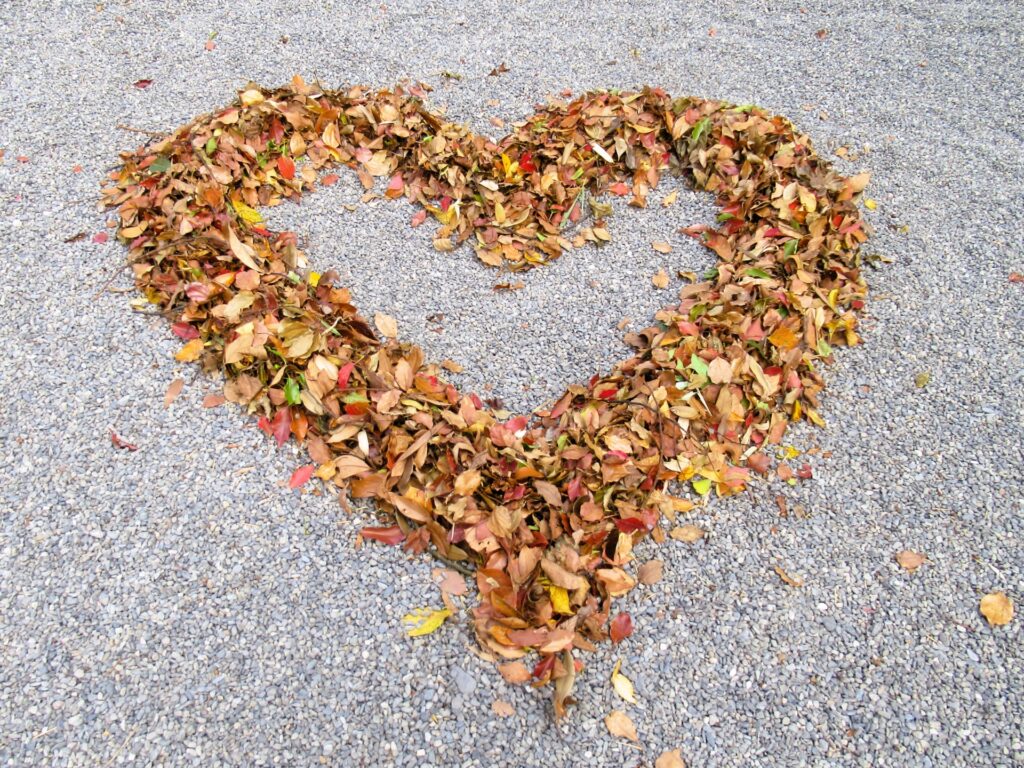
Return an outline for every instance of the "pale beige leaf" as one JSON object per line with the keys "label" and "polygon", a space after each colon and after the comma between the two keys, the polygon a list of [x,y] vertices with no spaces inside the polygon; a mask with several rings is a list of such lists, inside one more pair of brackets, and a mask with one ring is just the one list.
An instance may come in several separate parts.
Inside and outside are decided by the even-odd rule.
{"label": "pale beige leaf", "polygon": [[380,312],[376,312],[374,318],[374,323],[380,333],[384,336],[390,338],[397,338],[398,332],[397,322],[394,317]]}
{"label": "pale beige leaf", "polygon": [[455,492],[461,496],[470,496],[475,492],[482,482],[482,476],[479,470],[471,469],[463,472],[458,475],[455,480],[454,485]]}
{"label": "pale beige leaf", "polygon": [[263,270],[256,262],[256,251],[249,245],[239,240],[233,228],[229,227],[228,232],[229,246],[234,256],[249,268],[262,274]]}
{"label": "pale beige leaf", "polygon": [[492,711],[499,717],[506,718],[515,714],[515,710],[511,704],[502,700],[495,700],[492,704]]}
{"label": "pale beige leaf", "polygon": [[662,254],[666,254],[671,252],[672,248],[671,244],[665,241],[653,241],[652,246],[654,250]]}
{"label": "pale beige leaf", "polygon": [[652,278],[652,284],[659,289],[664,289],[668,287],[669,283],[669,277],[665,270],[662,267]]}
{"label": "pale beige leaf", "polygon": [[665,197],[662,201],[662,206],[666,208],[672,205],[677,200],[678,196],[678,191],[673,191]]}
{"label": "pale beige leaf", "polygon": [[730,382],[732,377],[732,366],[724,357],[717,357],[708,364],[708,376],[712,383],[717,384],[726,384]]}
{"label": "pale beige leaf", "polygon": [[182,390],[185,382],[180,378],[175,378],[169,385],[165,393],[164,400],[163,400],[165,408],[169,407],[174,400],[178,397]]}
{"label": "pale beige leaf", "polygon": [[639,740],[634,724],[630,717],[620,710],[614,710],[604,718],[605,725],[612,736],[623,737],[635,742]]}
{"label": "pale beige leaf", "polygon": [[673,539],[687,543],[694,543],[704,537],[706,532],[698,526],[693,524],[687,524],[673,528],[669,535]]}
{"label": "pale beige leaf", "polygon": [[1013,619],[1014,609],[1012,601],[1004,592],[995,592],[985,595],[980,602],[980,611],[991,626],[1001,626],[1009,623]]}
{"label": "pale beige leaf", "polygon": [[532,675],[529,669],[521,662],[516,661],[499,665],[498,669],[503,678],[508,682],[512,684],[520,684],[528,682],[532,679]]}

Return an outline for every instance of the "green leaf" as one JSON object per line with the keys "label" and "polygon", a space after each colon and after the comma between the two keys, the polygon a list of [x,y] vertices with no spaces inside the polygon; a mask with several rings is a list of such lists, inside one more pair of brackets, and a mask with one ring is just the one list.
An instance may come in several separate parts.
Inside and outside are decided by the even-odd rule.
{"label": "green leaf", "polygon": [[759,268],[748,268],[745,270],[745,274],[751,277],[765,279],[770,279],[770,274]]}
{"label": "green leaf", "polygon": [[171,167],[171,160],[166,156],[161,155],[148,167],[155,172],[161,173],[165,172]]}
{"label": "green leaf", "polygon": [[298,405],[301,401],[301,394],[298,382],[294,379],[289,377],[286,382],[284,388],[284,393],[286,401],[289,405]]}
{"label": "green leaf", "polygon": [[831,356],[833,351],[830,345],[823,339],[819,339],[817,346],[817,353],[823,357],[827,357]]}
{"label": "green leaf", "polygon": [[710,125],[710,118],[705,117],[694,126],[691,133],[691,142],[695,144],[699,141],[702,136],[704,136]]}
{"label": "green leaf", "polygon": [[691,357],[689,368],[691,369],[701,376],[707,377],[708,373],[708,364],[701,358],[694,354]]}
{"label": "green leaf", "polygon": [[345,394],[342,399],[345,404],[364,404],[368,402],[368,400],[365,394],[358,392],[350,392]]}
{"label": "green leaf", "polygon": [[206,143],[204,148],[207,155],[212,155],[216,151],[218,144],[216,137],[211,137]]}
{"label": "green leaf", "polygon": [[795,254],[797,250],[798,244],[798,240],[793,239],[786,242],[784,249],[785,256],[791,256]]}

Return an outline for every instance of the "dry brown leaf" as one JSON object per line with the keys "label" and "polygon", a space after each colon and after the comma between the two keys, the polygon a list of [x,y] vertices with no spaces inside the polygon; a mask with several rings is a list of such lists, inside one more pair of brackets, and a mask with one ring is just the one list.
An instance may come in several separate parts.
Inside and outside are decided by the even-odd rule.
{"label": "dry brown leaf", "polygon": [[652,284],[659,289],[664,289],[668,287],[669,283],[669,277],[666,271],[662,267],[652,278]]}
{"label": "dry brown leaf", "polygon": [[164,407],[167,409],[180,394],[184,386],[184,380],[180,378],[176,378],[168,385],[163,401]]}
{"label": "dry brown leaf", "polygon": [[454,486],[455,492],[462,496],[470,496],[475,492],[482,482],[482,476],[479,470],[471,469],[458,474],[454,482]]}
{"label": "dry brown leaf", "polygon": [[604,719],[605,724],[611,735],[626,738],[637,743],[638,737],[634,723],[628,715],[619,710],[614,710],[608,715]]}
{"label": "dry brown leaf", "polygon": [[521,662],[516,661],[499,665],[498,669],[503,678],[508,682],[512,684],[520,684],[528,682],[532,679],[532,675],[529,669]]}
{"label": "dry brown leaf", "polygon": [[384,336],[390,338],[397,338],[398,334],[398,329],[397,322],[394,317],[380,312],[376,312],[374,318],[374,323],[380,333]]}
{"label": "dry brown leaf", "polygon": [[653,241],[652,244],[653,249],[658,252],[663,254],[667,254],[671,252],[672,248],[671,244],[665,241]]}
{"label": "dry brown leaf", "polygon": [[674,749],[676,750],[666,751],[659,756],[655,762],[655,768],[686,768],[685,763],[680,754],[680,749]]}
{"label": "dry brown leaf", "polygon": [[802,587],[804,584],[804,580],[800,577],[791,575],[779,566],[774,566],[774,570],[781,580],[788,585],[794,587]]}
{"label": "dry brown leaf", "polygon": [[687,524],[685,525],[676,527],[671,530],[669,536],[673,539],[687,543],[694,543],[704,537],[706,532],[698,526],[693,524]]}
{"label": "dry brown leaf", "polygon": [[643,564],[638,570],[638,580],[645,585],[651,585],[661,580],[663,573],[663,562],[660,560],[652,560]]}
{"label": "dry brown leaf", "polygon": [[434,569],[433,574],[435,582],[444,593],[458,596],[466,594],[468,588],[464,577],[456,571],[449,569]]}
{"label": "dry brown leaf", "polygon": [[492,711],[499,717],[506,718],[515,714],[515,710],[511,704],[502,700],[495,700],[492,704]]}
{"label": "dry brown leaf", "polygon": [[460,373],[464,371],[464,367],[458,363],[450,359],[447,359],[441,364],[444,369],[449,371],[453,373]]}
{"label": "dry brown leaf", "polygon": [[910,550],[904,550],[899,552],[895,555],[895,559],[900,566],[911,573],[917,570],[927,559],[924,554]]}
{"label": "dry brown leaf", "polygon": [[986,595],[981,599],[979,609],[982,614],[991,626],[1000,626],[1008,624],[1013,619],[1014,609],[1012,601],[1004,592],[994,592]]}
{"label": "dry brown leaf", "polygon": [[662,201],[662,206],[666,208],[672,205],[677,200],[678,196],[678,191],[674,190],[666,196]]}

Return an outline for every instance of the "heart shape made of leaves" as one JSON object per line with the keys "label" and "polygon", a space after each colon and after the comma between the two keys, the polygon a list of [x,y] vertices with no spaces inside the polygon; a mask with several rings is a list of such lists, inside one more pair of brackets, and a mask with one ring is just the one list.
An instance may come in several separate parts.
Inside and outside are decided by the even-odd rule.
{"label": "heart shape made of leaves", "polygon": [[[669,481],[690,481],[698,493],[734,494],[770,465],[766,447],[779,442],[789,422],[804,418],[821,425],[818,397],[824,382],[815,365],[832,357],[832,346],[858,344],[856,311],[865,305],[859,250],[868,233],[855,203],[868,175],[842,178],[787,120],[759,109],[696,98],[673,98],[661,90],[589,93],[568,103],[550,102],[496,143],[433,115],[424,105],[425,85],[327,91],[297,79],[276,91],[250,85],[232,106],[197,119],[162,140],[128,153],[103,189],[103,204],[116,208],[138,287],[173,320],[172,330],[186,342],[177,357],[226,374],[225,397],[245,407],[280,445],[293,436],[316,462],[303,470],[359,498],[373,498],[393,524],[363,529],[362,536],[475,568],[480,603],[473,611],[475,632],[485,652],[514,666],[507,677],[555,684],[555,715],[563,716],[581,663],[572,653],[610,636],[617,643],[632,630],[629,616],[611,617],[612,600],[637,583],[627,571],[638,538],[665,539],[657,520],[692,508],[692,502],[664,492]],[[626,338],[635,353],[605,375],[572,386],[551,406],[511,419],[452,387],[416,347],[377,335],[330,273],[309,272],[294,233],[267,231],[256,208],[294,198],[336,177],[318,172],[342,164],[352,167],[368,190],[379,176],[389,179],[385,195],[421,204],[414,225],[431,215],[440,223],[433,245],[442,251],[471,240],[478,257],[489,265],[523,270],[548,262],[573,247],[610,238],[604,220],[566,232],[580,220],[583,195],[624,194],[639,208],[667,168],[717,197],[720,228],[687,228],[720,257],[714,273],[680,291],[678,302],[658,312],[651,326]],[[530,673],[517,661],[534,650],[541,657]],[[377,326],[392,338],[386,317]]]}

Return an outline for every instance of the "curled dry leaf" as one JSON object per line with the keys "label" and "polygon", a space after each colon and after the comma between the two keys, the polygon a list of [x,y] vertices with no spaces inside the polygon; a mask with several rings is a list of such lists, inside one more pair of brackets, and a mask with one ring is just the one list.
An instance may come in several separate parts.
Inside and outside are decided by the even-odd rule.
{"label": "curled dry leaf", "polygon": [[979,609],[982,614],[991,626],[1000,626],[1008,624],[1013,619],[1014,609],[1012,601],[1004,592],[994,592],[986,595],[981,599]]}
{"label": "curled dry leaf", "polygon": [[908,572],[912,573],[918,569],[927,559],[924,554],[910,550],[904,550],[897,553],[895,556],[897,563]]}
{"label": "curled dry leaf", "polygon": [[[609,636],[614,600],[636,584],[624,570],[639,539],[665,536],[657,516],[677,512],[661,495],[669,482],[691,482],[697,494],[727,496],[744,490],[755,467],[744,464],[750,448],[779,442],[792,421],[820,424],[821,363],[838,347],[858,344],[857,319],[867,297],[859,250],[869,233],[857,201],[869,178],[839,176],[791,123],[755,107],[666,94],[662,89],[594,92],[541,107],[501,139],[487,141],[429,111],[420,87],[326,89],[298,79],[272,90],[248,83],[234,103],[121,156],[121,166],[108,176],[102,197],[131,260],[142,304],[161,310],[185,345],[178,356],[224,372],[226,398],[260,415],[258,426],[281,446],[291,437],[310,449],[319,477],[357,498],[374,499],[386,519],[377,539],[476,568],[479,601],[472,626],[485,653],[509,660],[530,654],[535,683],[553,686],[558,715],[570,704],[580,651]],[[486,264],[517,272],[552,262],[572,248],[611,239],[607,219],[565,237],[588,205],[596,215],[606,211],[601,195],[631,196],[639,206],[665,173],[675,169],[699,191],[711,192],[725,213],[715,226],[683,229],[717,254],[720,266],[687,284],[651,324],[630,334],[631,357],[589,382],[570,386],[550,409],[512,418],[445,380],[445,370],[397,335],[397,322],[383,314],[367,322],[332,272],[309,273],[298,233],[270,231],[260,211],[334,183],[346,164],[372,196],[376,176],[388,178],[386,198],[402,197],[418,208],[412,224],[437,219],[436,244],[453,250],[462,243]]]}
{"label": "curled dry leaf", "polygon": [[804,581],[801,577],[792,575],[788,573],[779,566],[774,566],[774,571],[785,584],[794,587],[801,587],[804,585]]}
{"label": "curled dry leaf", "polygon": [[614,736],[626,738],[635,742],[639,741],[635,726],[633,722],[629,716],[620,710],[614,710],[603,719],[610,734]]}
{"label": "curled dry leaf", "polygon": [[621,659],[615,663],[610,679],[615,692],[624,700],[632,704],[636,704],[637,700],[633,684],[625,675],[620,672],[621,664]]}

